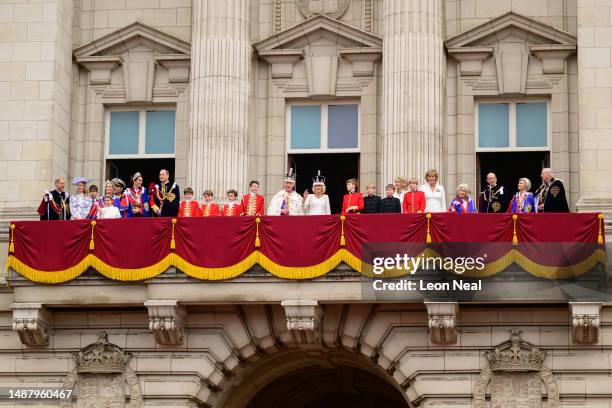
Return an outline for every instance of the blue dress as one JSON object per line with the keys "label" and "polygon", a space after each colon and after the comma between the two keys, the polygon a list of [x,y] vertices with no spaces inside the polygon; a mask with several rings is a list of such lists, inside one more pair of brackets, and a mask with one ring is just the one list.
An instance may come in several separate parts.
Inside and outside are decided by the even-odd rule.
{"label": "blue dress", "polygon": [[458,196],[453,199],[449,208],[448,212],[461,214],[466,213],[477,213],[477,210],[474,201],[471,197],[468,197],[467,200],[461,198]]}
{"label": "blue dress", "polygon": [[533,194],[529,192],[526,192],[521,203],[520,197],[518,191],[513,197],[510,203],[508,211],[514,213],[528,213],[536,211],[535,198]]}

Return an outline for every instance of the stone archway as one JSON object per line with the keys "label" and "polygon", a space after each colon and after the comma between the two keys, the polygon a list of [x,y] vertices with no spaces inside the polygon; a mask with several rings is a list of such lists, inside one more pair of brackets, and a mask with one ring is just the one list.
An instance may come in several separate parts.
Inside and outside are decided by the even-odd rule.
{"label": "stone archway", "polygon": [[280,351],[245,367],[224,387],[225,391],[214,404],[228,408],[277,408],[290,406],[297,408],[312,408],[321,406],[340,407],[348,406],[402,408],[410,406],[406,399],[405,394],[391,376],[373,362],[362,355],[341,349],[316,351],[294,348]]}

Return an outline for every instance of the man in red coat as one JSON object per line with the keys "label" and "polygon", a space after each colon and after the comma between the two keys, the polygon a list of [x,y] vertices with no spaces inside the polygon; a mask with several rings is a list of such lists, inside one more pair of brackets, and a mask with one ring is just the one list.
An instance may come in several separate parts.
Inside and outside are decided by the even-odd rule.
{"label": "man in red coat", "polygon": [[414,213],[424,213],[426,206],[426,200],[424,192],[418,190],[418,180],[415,178],[413,178],[408,181],[409,191],[405,192],[403,196],[403,213],[413,214]]}
{"label": "man in red coat", "polygon": [[341,213],[342,215],[353,214],[357,214],[364,209],[364,204],[363,193],[357,192],[358,186],[358,179],[352,178],[347,180],[346,184],[348,193],[344,195],[343,199],[343,203]]}
{"label": "man in red coat", "polygon": [[205,190],[203,194],[204,202],[201,206],[200,210],[201,216],[205,217],[216,216],[220,216],[220,212],[219,205],[215,202],[213,198],[214,196],[213,191],[209,190]]}
{"label": "man in red coat", "polygon": [[241,216],[243,213],[243,207],[237,199],[238,194],[236,190],[229,190],[227,193],[228,203],[225,204],[222,211],[222,216]]}
{"label": "man in red coat", "polygon": [[199,203],[195,200],[193,200],[193,191],[190,187],[186,187],[183,192],[185,200],[180,202],[178,217],[197,217],[201,216],[200,211]]}
{"label": "man in red coat", "polygon": [[250,192],[243,196],[242,203],[243,211],[244,211],[243,215],[250,216],[260,216],[264,214],[264,197],[259,194],[259,182],[256,180],[252,180],[249,184],[249,188]]}

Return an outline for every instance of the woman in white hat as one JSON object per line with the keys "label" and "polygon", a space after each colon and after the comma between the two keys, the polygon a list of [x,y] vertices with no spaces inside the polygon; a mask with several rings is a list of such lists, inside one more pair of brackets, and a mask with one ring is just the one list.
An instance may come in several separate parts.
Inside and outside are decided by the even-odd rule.
{"label": "woman in white hat", "polygon": [[76,193],[70,197],[69,204],[71,215],[71,219],[78,220],[87,219],[93,203],[93,200],[87,195],[86,185],[90,180],[83,177],[76,177],[72,180],[72,184],[76,186]]}
{"label": "woman in white hat", "polygon": [[304,200],[303,201],[304,213],[307,215],[330,215],[331,213],[330,209],[329,198],[325,193],[326,188],[325,185],[325,177],[321,175],[319,170],[318,173],[313,179],[312,190],[314,194],[309,194],[308,190],[305,191],[303,195]]}

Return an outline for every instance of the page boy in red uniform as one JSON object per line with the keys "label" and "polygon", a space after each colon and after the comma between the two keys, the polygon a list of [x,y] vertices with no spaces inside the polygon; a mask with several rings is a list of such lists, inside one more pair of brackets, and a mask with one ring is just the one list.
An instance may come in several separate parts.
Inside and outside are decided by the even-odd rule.
{"label": "page boy in red uniform", "polygon": [[264,214],[264,197],[259,194],[259,182],[256,180],[252,180],[249,184],[249,188],[250,192],[248,194],[244,195],[242,199],[243,215],[250,216],[260,216]]}
{"label": "page boy in red uniform", "polygon": [[358,186],[358,179],[352,178],[347,180],[346,184],[348,193],[344,195],[341,213],[342,215],[353,214],[357,214],[364,209],[364,204],[363,193],[357,192]]}
{"label": "page boy in red uniform", "polygon": [[238,194],[236,190],[229,190],[227,193],[228,203],[224,205],[222,213],[223,216],[241,216],[243,212],[243,207],[237,199]]}
{"label": "page boy in red uniform", "polygon": [[200,212],[202,217],[220,216],[220,212],[219,205],[213,200],[214,196],[213,191],[209,190],[205,190],[203,194],[204,200],[203,204],[201,205]]}
{"label": "page boy in red uniform", "polygon": [[197,217],[201,216],[200,211],[199,203],[195,200],[193,200],[193,191],[191,187],[186,187],[183,192],[185,200],[180,202],[178,217]]}

